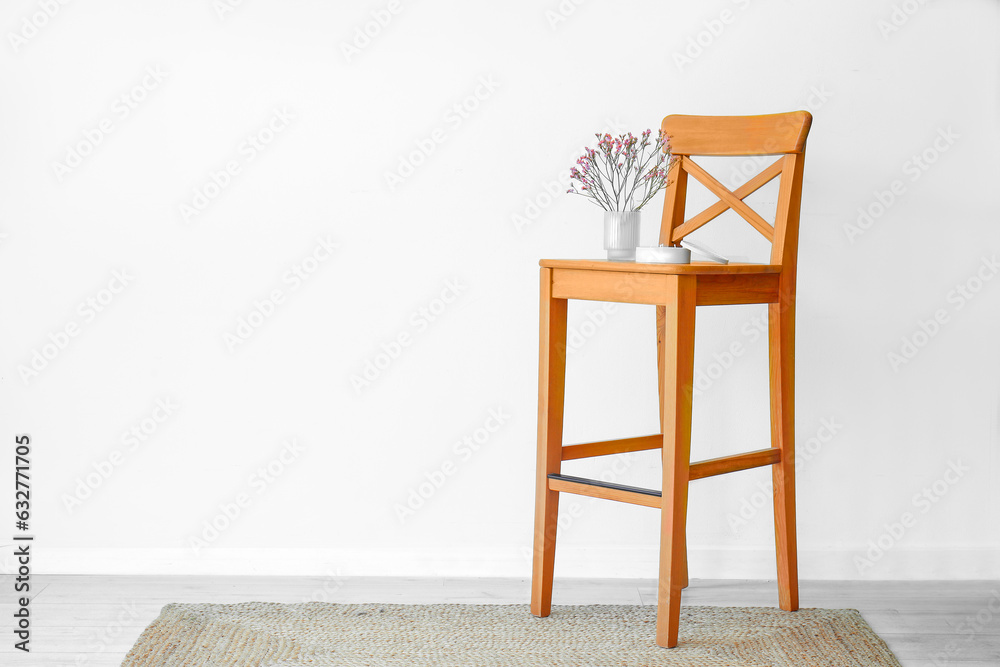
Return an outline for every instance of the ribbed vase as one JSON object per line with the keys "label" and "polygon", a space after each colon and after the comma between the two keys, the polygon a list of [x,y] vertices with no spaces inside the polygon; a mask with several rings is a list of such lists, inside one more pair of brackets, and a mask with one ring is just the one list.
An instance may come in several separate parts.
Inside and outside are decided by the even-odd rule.
{"label": "ribbed vase", "polygon": [[635,261],[635,250],[639,243],[641,211],[604,211],[604,247],[609,261]]}

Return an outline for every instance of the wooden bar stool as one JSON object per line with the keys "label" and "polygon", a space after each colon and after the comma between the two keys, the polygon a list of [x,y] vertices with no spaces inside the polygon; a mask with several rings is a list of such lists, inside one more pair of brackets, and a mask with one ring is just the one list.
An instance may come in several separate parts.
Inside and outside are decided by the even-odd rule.
{"label": "wooden bar stool", "polygon": [[[531,613],[541,617],[550,615],[559,493],[568,492],[661,509],[660,554],[656,642],[665,648],[677,646],[681,592],[687,585],[686,523],[688,481],[768,465],[772,466],[779,598],[782,610],[798,610],[794,480],[794,321],[797,242],[805,144],[812,118],[807,111],[768,115],[716,117],[672,115],[661,123],[677,160],[665,198],[659,243],[677,246],[684,237],[732,208],[773,244],[769,264],[744,263],[672,265],[580,260],[541,260],[538,446]],[[562,441],[566,358],[567,310],[569,298],[656,305],[657,332],[661,434],[564,446]],[[690,463],[690,450],[695,314],[696,306],[768,303],[770,387],[771,447],[757,451]],[[565,460],[662,448],[663,473],[662,492],[560,474]],[[732,192],[693,161],[691,156],[751,156],[777,155],[776,161]],[[775,221],[773,227],[742,200],[777,176],[780,181]],[[704,185],[721,200],[690,219],[684,220],[688,175]]]}

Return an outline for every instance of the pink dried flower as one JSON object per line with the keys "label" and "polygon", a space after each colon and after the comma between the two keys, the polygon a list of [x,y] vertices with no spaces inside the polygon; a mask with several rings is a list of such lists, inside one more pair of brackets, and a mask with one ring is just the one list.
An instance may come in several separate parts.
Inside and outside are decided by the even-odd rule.
{"label": "pink dried flower", "polygon": [[567,192],[587,197],[595,204],[607,210],[639,210],[666,186],[669,169],[673,162],[666,136],[659,130],[656,141],[650,141],[652,130],[647,129],[638,137],[630,133],[612,137],[611,133],[595,134],[598,149],[584,148],[584,154],[575,162],[580,168],[573,167],[570,172],[571,178],[579,183],[579,190],[572,188]]}

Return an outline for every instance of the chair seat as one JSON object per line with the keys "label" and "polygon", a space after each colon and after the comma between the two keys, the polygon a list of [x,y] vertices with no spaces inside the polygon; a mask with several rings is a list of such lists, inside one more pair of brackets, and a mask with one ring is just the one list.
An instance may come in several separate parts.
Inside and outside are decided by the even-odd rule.
{"label": "chair seat", "polygon": [[655,264],[579,259],[544,259],[540,261],[541,268],[552,270],[553,294],[554,298],[591,300],[663,306],[670,302],[674,281],[683,277],[692,277],[696,284],[696,306],[776,303],[779,298],[780,265],[771,264],[694,262],[690,264]]}
{"label": "chair seat", "polygon": [[600,271],[633,272],[655,274],[684,275],[701,275],[776,274],[781,273],[781,265],[749,263],[730,263],[725,265],[712,262],[692,262],[688,264],[664,264],[582,259],[543,259],[539,263],[541,267],[549,268]]}

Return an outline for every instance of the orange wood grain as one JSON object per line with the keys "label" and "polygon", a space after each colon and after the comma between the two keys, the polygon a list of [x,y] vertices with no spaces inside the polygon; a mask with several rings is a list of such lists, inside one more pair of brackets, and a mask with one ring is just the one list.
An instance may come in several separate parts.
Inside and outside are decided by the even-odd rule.
{"label": "orange wood grain", "polygon": [[568,301],[552,297],[552,269],[542,268],[540,272],[540,318],[538,433],[536,472],[536,498],[531,606],[532,615],[544,617],[550,615],[558,514],[558,492],[549,489],[547,474],[560,473],[565,387],[567,317]]}
{"label": "orange wood grain", "polygon": [[663,359],[661,409],[661,421],[663,428],[661,539],[658,593],[657,644],[664,647],[677,646],[681,592],[687,585],[686,527],[690,453],[695,317],[695,276],[672,276],[675,286],[675,297],[672,303],[665,305],[665,327],[661,346]]}
{"label": "orange wood grain", "polygon": [[670,138],[671,152],[676,155],[728,156],[782,154],[803,152],[813,117],[805,110],[787,113],[752,116],[708,116],[670,115],[663,119],[661,128]]}
{"label": "orange wood grain", "polygon": [[551,479],[548,487],[554,491],[571,493],[643,506],[653,508],[661,508],[661,498],[657,496],[579,483],[572,481]]}
{"label": "orange wood grain", "polygon": [[599,456],[656,449],[662,447],[662,434],[595,442],[563,446],[562,451],[562,461]]}
{"label": "orange wood grain", "polygon": [[750,469],[767,465],[772,465],[779,462],[781,458],[781,452],[774,448],[770,448],[741,454],[725,456],[692,463],[690,467],[689,479],[693,480]]}

